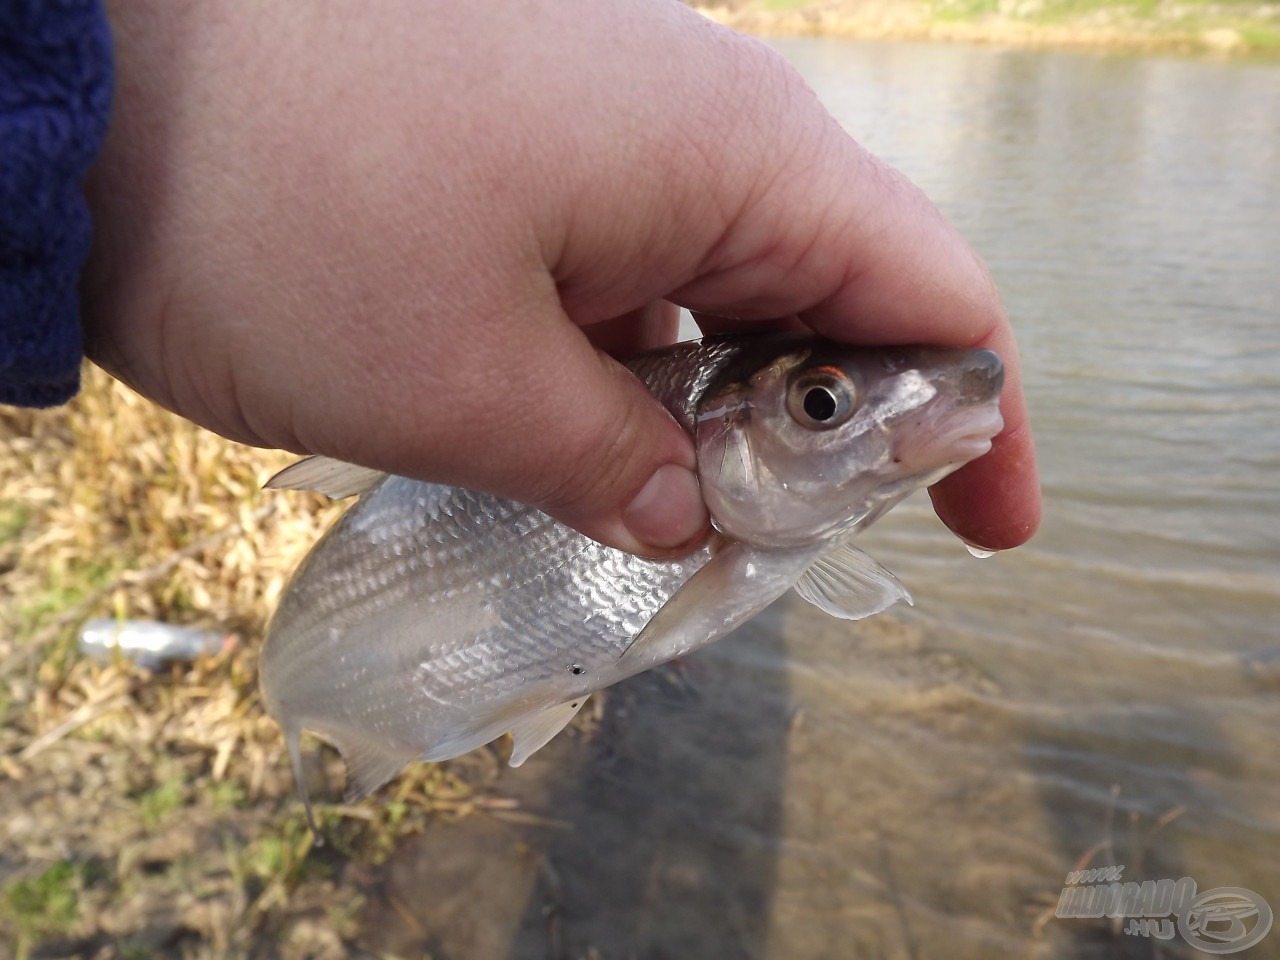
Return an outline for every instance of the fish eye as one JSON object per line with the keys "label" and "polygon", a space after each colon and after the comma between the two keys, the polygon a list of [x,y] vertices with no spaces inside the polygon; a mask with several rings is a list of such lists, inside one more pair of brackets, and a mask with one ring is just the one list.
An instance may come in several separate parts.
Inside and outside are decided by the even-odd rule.
{"label": "fish eye", "polygon": [[831,391],[821,386],[811,386],[806,392],[802,402],[805,413],[813,420],[823,422],[831,419],[836,412],[838,401]]}
{"label": "fish eye", "polygon": [[824,430],[836,427],[848,420],[856,408],[856,391],[853,383],[843,371],[836,367],[822,366],[801,371],[792,381],[788,388],[787,405],[791,416],[804,427],[814,430]]}

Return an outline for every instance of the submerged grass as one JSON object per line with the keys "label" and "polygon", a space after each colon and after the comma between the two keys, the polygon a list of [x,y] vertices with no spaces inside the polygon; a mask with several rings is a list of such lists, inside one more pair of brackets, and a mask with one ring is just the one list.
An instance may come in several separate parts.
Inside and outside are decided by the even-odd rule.
{"label": "submerged grass", "polygon": [[[495,803],[484,795],[498,768],[488,753],[462,767],[421,765],[397,781],[387,797],[355,807],[320,808],[327,846],[313,850],[278,729],[264,713],[257,694],[256,659],[265,624],[294,564],[342,509],[315,495],[265,492],[262,483],[292,457],[227,442],[150,404],[96,369],[86,368],[83,394],[64,409],[36,412],[0,408],[0,809],[0,956],[339,957],[347,954],[363,901],[360,869],[381,862],[400,840],[435,818],[454,818]],[[152,673],[119,656],[109,663],[87,659],[76,650],[77,627],[88,615],[147,619],[217,629],[231,638],[218,655]],[[313,747],[309,767],[321,798],[335,798],[343,774],[335,753]]]}

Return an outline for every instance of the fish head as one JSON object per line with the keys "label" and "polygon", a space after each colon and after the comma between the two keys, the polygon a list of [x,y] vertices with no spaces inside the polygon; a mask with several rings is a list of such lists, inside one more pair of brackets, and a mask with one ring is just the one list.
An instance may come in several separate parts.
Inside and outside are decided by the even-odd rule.
{"label": "fish head", "polygon": [[997,354],[983,349],[896,348],[858,348],[810,338],[774,340],[767,349],[750,348],[704,391],[697,408],[695,430],[701,488],[715,527],[727,537],[765,547],[788,548],[841,537],[868,524],[915,489],[929,485],[987,451],[1002,425],[998,404],[1004,369]]}

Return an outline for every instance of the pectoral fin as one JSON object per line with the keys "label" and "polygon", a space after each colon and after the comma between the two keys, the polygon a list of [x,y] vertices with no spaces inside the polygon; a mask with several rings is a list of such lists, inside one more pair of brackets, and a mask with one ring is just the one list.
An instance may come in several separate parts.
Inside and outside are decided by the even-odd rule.
{"label": "pectoral fin", "polygon": [[813,562],[796,585],[796,592],[804,599],[833,616],[844,619],[855,620],[879,613],[900,599],[912,604],[912,597],[897,577],[864,552],[849,544]]}
{"label": "pectoral fin", "polygon": [[732,543],[717,553],[684,584],[649,622],[619,659],[619,665],[627,674],[636,673],[689,652],[722,637],[766,607],[793,586],[815,556],[811,550],[788,550],[766,551],[739,543]]}
{"label": "pectoral fin", "polygon": [[508,763],[513,767],[519,767],[532,755],[554,738],[575,716],[588,698],[584,696],[542,710],[532,715],[521,718],[511,725],[510,730],[514,746]]}
{"label": "pectoral fin", "polygon": [[341,499],[365,493],[388,475],[384,472],[321,456],[308,456],[278,472],[265,484],[265,488],[304,490],[320,492],[333,499]]}

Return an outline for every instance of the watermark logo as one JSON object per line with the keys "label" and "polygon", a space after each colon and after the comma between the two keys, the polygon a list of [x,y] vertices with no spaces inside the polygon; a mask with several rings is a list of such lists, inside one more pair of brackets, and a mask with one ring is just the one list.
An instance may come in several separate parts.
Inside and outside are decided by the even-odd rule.
{"label": "watermark logo", "polygon": [[1138,882],[1122,880],[1124,865],[1068,873],[1055,913],[1058,918],[1127,918],[1124,934],[1170,941],[1177,934],[1194,947],[1206,953],[1220,955],[1236,953],[1259,943],[1270,931],[1274,918],[1271,906],[1257,893],[1241,887],[1221,887],[1199,892],[1195,880],[1189,877]]}

